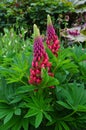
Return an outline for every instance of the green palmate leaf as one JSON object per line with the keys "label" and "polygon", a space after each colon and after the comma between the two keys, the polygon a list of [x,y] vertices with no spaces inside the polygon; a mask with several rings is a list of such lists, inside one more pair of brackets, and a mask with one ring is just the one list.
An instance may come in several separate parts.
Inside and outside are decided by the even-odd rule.
{"label": "green palmate leaf", "polygon": [[0,100],[0,103],[7,103],[7,101],[5,100]]}
{"label": "green palmate leaf", "polygon": [[55,76],[59,81],[61,83],[65,81],[66,81],[67,77],[69,73],[68,71],[64,72],[59,72],[55,74]]}
{"label": "green palmate leaf", "polygon": [[0,101],[0,102],[7,103],[8,103],[8,100],[9,102],[12,97],[13,97],[14,93],[14,89],[10,84],[8,88],[8,86],[5,78],[3,76],[1,79],[1,86],[0,90],[1,94],[0,95],[0,99],[3,99],[1,100]]}
{"label": "green palmate leaf", "polygon": [[59,83],[59,82],[56,78],[49,76],[47,71],[44,69],[42,71],[42,75],[43,81],[42,79],[42,84],[41,84],[43,88],[46,87],[48,87],[54,85],[58,85]]}
{"label": "green palmate leaf", "polygon": [[34,116],[38,114],[40,112],[34,109],[30,109],[25,116],[25,118]]}
{"label": "green palmate leaf", "polygon": [[46,85],[49,80],[49,76],[47,70],[43,68],[42,71],[42,84],[43,86]]}
{"label": "green palmate leaf", "polygon": [[69,92],[71,96],[73,101],[71,103],[69,100],[70,104],[71,104],[77,108],[79,106],[77,105],[82,105],[86,104],[86,92],[84,88],[84,85],[82,83],[79,88],[76,83],[74,83],[74,87],[72,88],[71,86],[72,91]]}
{"label": "green palmate leaf", "polygon": [[25,104],[24,104],[26,108],[29,108],[34,110],[38,110],[39,106],[37,105],[36,107],[36,104],[30,102]]}
{"label": "green palmate leaf", "polygon": [[9,114],[11,110],[10,107],[6,108],[8,107],[4,108],[0,108],[0,119],[4,117]]}
{"label": "green palmate leaf", "polygon": [[71,55],[77,63],[78,62],[79,62],[86,59],[86,50],[83,50],[82,45],[78,46],[76,45],[72,48],[71,52],[72,50],[72,55]]}
{"label": "green palmate leaf", "polygon": [[36,118],[35,121],[35,126],[36,128],[39,127],[40,124],[42,120],[43,116],[44,114],[47,120],[48,119],[50,122],[52,120],[50,116],[47,112],[52,110],[52,107],[50,105],[51,100],[47,99],[45,100],[41,94],[41,98],[38,94],[39,94],[39,92],[36,96],[32,96],[31,100],[29,100],[26,106],[30,108],[25,116],[25,118],[32,117],[32,116]]}
{"label": "green palmate leaf", "polygon": [[62,130],[62,127],[59,123],[58,126],[58,130]]}
{"label": "green palmate leaf", "polygon": [[9,84],[10,83],[19,82],[20,81],[21,83],[22,78],[25,77],[27,69],[28,69],[28,61],[27,63],[28,60],[26,56],[24,55],[26,54],[20,53],[22,54],[17,54],[13,59],[12,65],[11,65],[10,69],[6,68],[2,67],[4,68],[1,68],[1,72],[6,78]]}
{"label": "green palmate leaf", "polygon": [[48,119],[51,123],[52,119],[51,116],[46,112],[43,112],[47,120]]}
{"label": "green palmate leaf", "polygon": [[39,112],[36,117],[35,124],[35,128],[39,127],[40,123],[41,124],[43,117],[43,113],[41,112]]}
{"label": "green palmate leaf", "polygon": [[6,108],[9,112],[9,108],[11,108],[12,107],[8,105],[8,101],[7,103],[0,103],[0,109],[2,109],[4,111]]}
{"label": "green palmate leaf", "polygon": [[34,90],[35,88],[36,90],[36,86],[30,85],[26,85],[28,86],[23,86],[19,87],[16,91],[17,94],[21,94],[29,92]]}
{"label": "green palmate leaf", "polygon": [[67,70],[72,73],[77,73],[78,71],[78,66],[76,65],[72,62],[65,64],[63,64],[62,68],[63,66],[64,70]]}
{"label": "green palmate leaf", "polygon": [[28,130],[29,122],[29,120],[28,119],[24,119],[22,123],[23,123],[23,126],[24,130]]}
{"label": "green palmate leaf", "polygon": [[21,115],[21,109],[19,108],[17,108],[14,113],[16,114],[14,115]]}
{"label": "green palmate leaf", "polygon": [[54,118],[51,122],[49,121],[46,125],[46,126],[50,126],[56,123],[56,120]]}
{"label": "green palmate leaf", "polygon": [[56,78],[52,77],[49,76],[49,80],[47,84],[47,86],[49,86],[58,85],[59,83],[59,82]]}
{"label": "green palmate leaf", "polygon": [[60,123],[58,123],[57,125],[56,123],[55,130],[62,130],[63,129]]}
{"label": "green palmate leaf", "polygon": [[67,60],[64,60],[58,63],[58,68],[59,68],[63,65],[68,65],[66,64],[70,63],[71,60],[69,59],[65,59]]}
{"label": "green palmate leaf", "polygon": [[[41,104],[42,101],[44,99],[41,96],[40,99],[36,97],[32,96],[32,101],[33,101],[34,107],[36,109],[36,108],[39,108],[40,109],[40,105],[39,104]],[[41,100],[40,100],[41,99]],[[41,102],[40,102],[41,101]]]}
{"label": "green palmate leaf", "polygon": [[61,48],[61,49],[58,54],[58,62],[63,61],[67,58],[69,58],[71,55],[71,49],[69,48]]}
{"label": "green palmate leaf", "polygon": [[53,64],[57,65],[58,61],[58,59],[56,57],[48,47],[47,50],[46,50],[49,56],[50,60],[52,62],[52,66]]}
{"label": "green palmate leaf", "polygon": [[61,121],[61,124],[65,130],[70,130],[69,126],[65,123],[66,122]]}
{"label": "green palmate leaf", "polygon": [[81,57],[80,55],[79,62],[85,60],[86,60],[86,54],[83,54]]}
{"label": "green palmate leaf", "polygon": [[12,130],[20,130],[22,126],[21,121],[22,120],[18,120],[12,128]]}
{"label": "green palmate leaf", "polygon": [[16,96],[15,99],[13,99],[10,103],[12,104],[17,103],[22,100],[22,96]]}
{"label": "green palmate leaf", "polygon": [[[86,108],[85,109],[86,103],[86,90],[84,89],[84,85],[83,84],[77,85],[77,83],[72,83],[71,85],[70,83],[66,89],[62,89],[60,93],[62,98],[64,99],[64,102],[60,100],[56,102],[58,103],[58,104],[68,109],[72,109],[76,111],[78,111],[78,107],[81,106],[83,107],[81,107],[82,109],[80,110],[84,112]],[[59,95],[58,96],[59,98]]]}
{"label": "green palmate leaf", "polygon": [[77,118],[80,120],[86,121],[86,113],[85,115],[84,113],[80,115],[81,116]]}
{"label": "green palmate leaf", "polygon": [[28,108],[32,108],[31,109],[37,110],[41,107],[39,107],[39,101],[41,101],[34,97],[30,98],[32,99],[28,98],[26,101],[28,102],[24,105]]}
{"label": "green palmate leaf", "polygon": [[61,101],[57,101],[58,104],[68,109],[71,109],[71,106],[67,103]]}
{"label": "green palmate leaf", "polygon": [[83,61],[79,63],[80,69],[83,76],[86,76],[86,61]]}
{"label": "green palmate leaf", "polygon": [[[12,120],[9,120],[7,123],[0,126],[0,130],[9,130],[15,124],[15,120],[17,120],[14,118],[14,119],[12,118]],[[15,119],[15,120],[14,120]]]}
{"label": "green palmate leaf", "polygon": [[79,105],[78,104],[78,108],[77,111],[82,112],[86,112],[86,103],[85,106]]}
{"label": "green palmate leaf", "polygon": [[[84,85],[82,83],[81,86],[79,88],[75,87],[76,95],[77,93],[75,100],[74,101],[76,105],[86,105],[86,90],[84,89]],[[77,90],[78,88],[78,92]]]}
{"label": "green palmate leaf", "polygon": [[13,115],[13,111],[11,112],[9,112],[9,115],[8,113],[4,120],[4,124],[5,124],[11,119]]}
{"label": "green palmate leaf", "polygon": [[[24,119],[23,116],[13,116],[7,123],[0,126],[0,130],[9,130],[10,128],[11,130],[20,130],[22,126],[23,127],[24,126],[24,130],[28,130],[28,119]],[[23,123],[26,125],[23,125]],[[25,122],[25,123],[24,123]]]}
{"label": "green palmate leaf", "polygon": [[[66,115],[65,121],[69,122],[73,122],[75,119],[73,117],[69,116],[67,117]],[[76,111],[72,112],[75,113],[75,112]]]}

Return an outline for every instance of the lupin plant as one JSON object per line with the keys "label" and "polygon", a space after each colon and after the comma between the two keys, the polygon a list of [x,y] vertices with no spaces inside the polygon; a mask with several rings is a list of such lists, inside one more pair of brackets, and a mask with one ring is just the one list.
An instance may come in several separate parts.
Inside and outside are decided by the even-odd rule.
{"label": "lupin plant", "polygon": [[49,61],[49,59],[44,47],[43,43],[42,38],[40,35],[39,29],[38,29],[36,25],[34,23],[34,41],[33,52],[34,54],[33,55],[32,68],[30,70],[30,76],[29,83],[32,84],[36,84],[34,85],[40,84],[42,80],[41,76],[41,72],[42,68],[44,68],[48,69],[49,76],[50,74],[52,77],[52,73],[50,72],[51,64]]}
{"label": "lupin plant", "polygon": [[59,55],[57,53],[60,46],[59,42],[58,37],[55,32],[55,30],[52,23],[50,15],[48,15],[47,18],[47,29],[46,34],[47,36],[46,43],[48,47],[56,57],[57,56]]}

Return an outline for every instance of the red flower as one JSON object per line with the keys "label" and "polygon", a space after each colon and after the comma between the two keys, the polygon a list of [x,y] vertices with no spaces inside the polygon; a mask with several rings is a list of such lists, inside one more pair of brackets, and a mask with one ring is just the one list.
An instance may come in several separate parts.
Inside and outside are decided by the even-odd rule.
{"label": "red flower", "polygon": [[40,35],[39,30],[35,24],[34,26],[34,46],[33,51],[34,49],[33,53],[34,52],[32,64],[32,68],[30,70],[30,76],[29,83],[32,84],[40,84],[42,80],[41,75],[41,71],[43,67],[48,69],[48,72],[50,72],[51,64],[49,61],[49,59],[47,53],[46,53],[43,45],[42,38]]}
{"label": "red flower", "polygon": [[54,27],[53,27],[51,19],[49,15],[48,14],[47,21],[47,29],[46,33],[47,31],[47,36],[46,43],[48,47],[56,57],[58,54],[57,53],[60,46],[59,39],[58,41],[58,36],[56,35]]}

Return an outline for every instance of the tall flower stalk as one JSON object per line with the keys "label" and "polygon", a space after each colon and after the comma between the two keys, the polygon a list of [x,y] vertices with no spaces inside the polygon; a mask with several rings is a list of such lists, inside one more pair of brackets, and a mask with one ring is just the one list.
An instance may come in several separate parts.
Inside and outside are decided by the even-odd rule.
{"label": "tall flower stalk", "polygon": [[49,73],[49,75],[51,75],[50,70],[51,66],[51,62],[50,64],[48,56],[43,45],[42,36],[41,38],[39,30],[36,25],[34,25],[34,42],[33,51],[33,55],[32,68],[30,70],[30,76],[29,83],[32,84],[36,84],[34,85],[40,84],[42,80],[41,73],[42,68],[47,68]]}
{"label": "tall flower stalk", "polygon": [[58,41],[58,36],[56,35],[55,30],[52,23],[51,18],[48,14],[47,19],[47,29],[46,34],[47,36],[46,43],[48,47],[56,57],[57,56],[59,55],[57,53],[60,46],[59,39]]}

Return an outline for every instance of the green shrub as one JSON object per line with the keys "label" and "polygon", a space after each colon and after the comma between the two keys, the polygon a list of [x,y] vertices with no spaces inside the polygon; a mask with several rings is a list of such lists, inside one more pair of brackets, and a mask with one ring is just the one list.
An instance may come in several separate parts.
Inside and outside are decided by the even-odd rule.
{"label": "green shrub", "polygon": [[66,13],[71,12],[74,10],[72,3],[67,1],[68,0],[62,1],[64,0],[53,0],[55,1],[49,0],[50,1],[46,0],[41,0],[40,2],[37,0],[32,2],[32,1],[25,0],[24,2],[23,0],[21,1],[15,2],[15,1],[3,3],[3,1],[0,5],[0,28],[13,26],[19,27],[21,26],[25,28],[28,28],[28,33],[31,34],[32,32],[32,26],[35,22],[40,28],[40,29],[44,31],[46,23],[46,14],[48,14],[52,15],[52,17],[56,24],[57,24],[58,20],[56,19],[58,19],[58,15],[63,13],[66,14]]}

